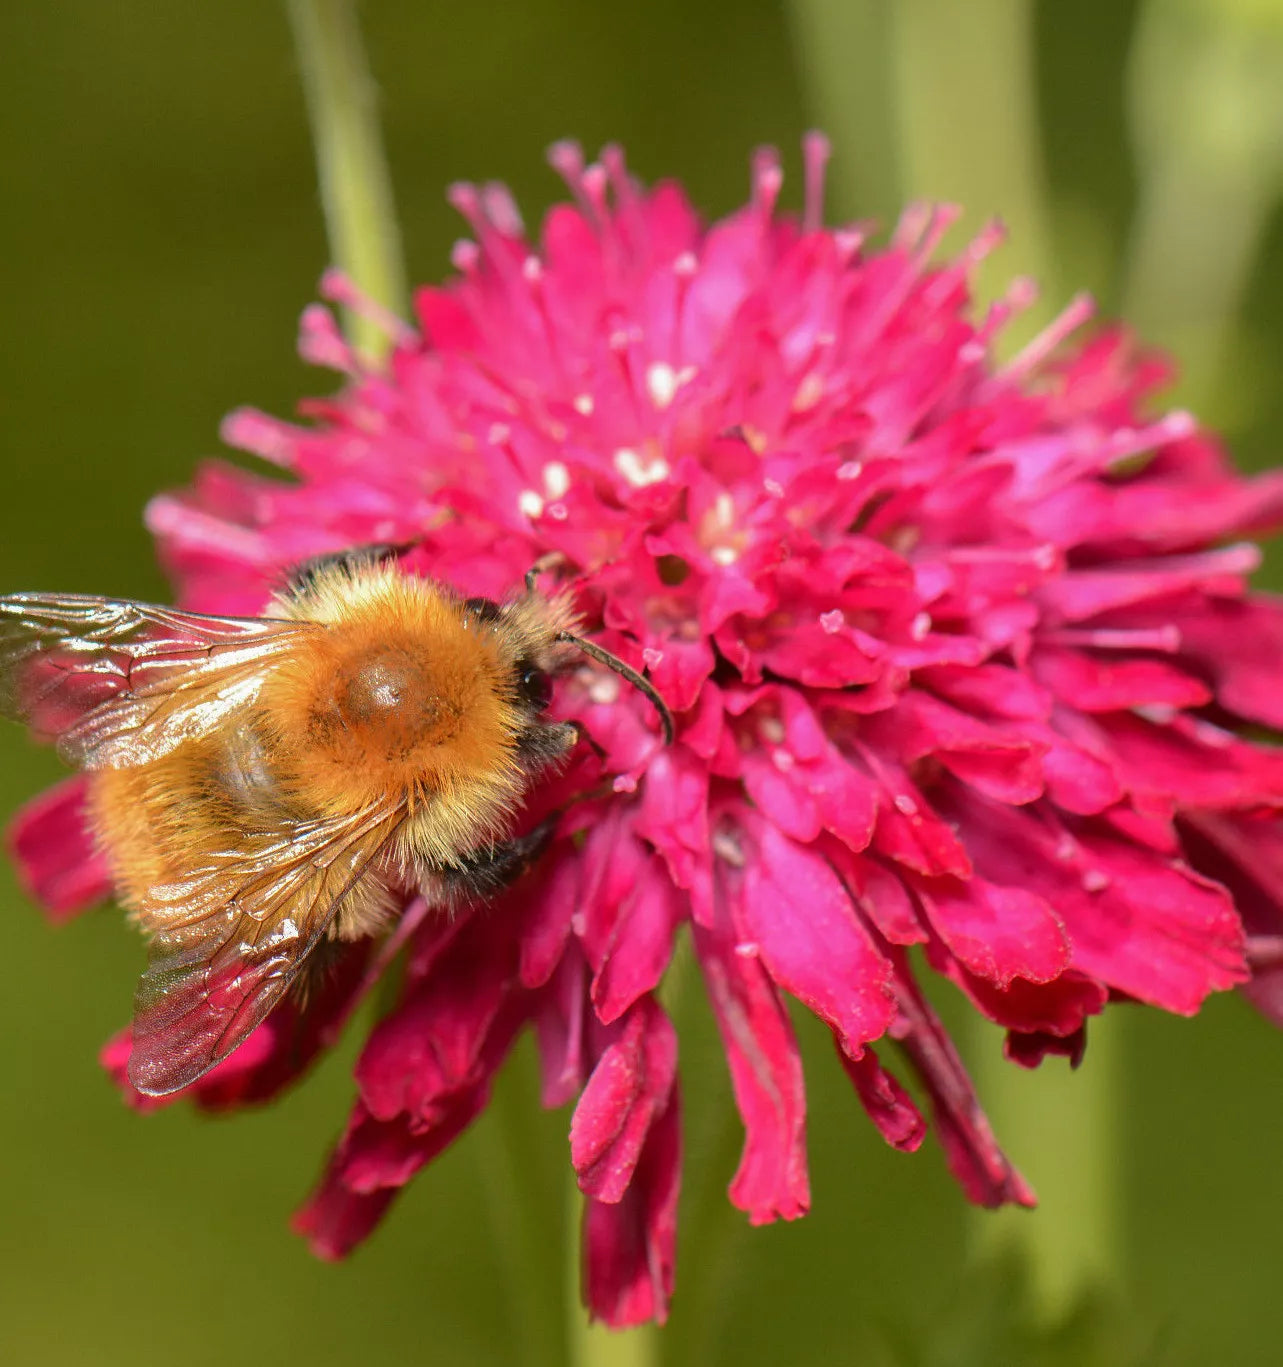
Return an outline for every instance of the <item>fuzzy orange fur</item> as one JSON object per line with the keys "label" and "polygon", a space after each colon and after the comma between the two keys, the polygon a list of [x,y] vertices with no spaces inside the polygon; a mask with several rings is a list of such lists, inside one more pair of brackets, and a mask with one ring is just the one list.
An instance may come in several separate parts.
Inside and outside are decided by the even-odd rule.
{"label": "fuzzy orange fur", "polygon": [[350,939],[377,930],[390,899],[389,880],[449,867],[480,845],[502,836],[529,780],[518,761],[518,743],[528,720],[514,689],[520,662],[553,673],[564,666],[567,650],[555,638],[574,624],[564,600],[529,594],[486,621],[443,587],[385,566],[338,567],[322,571],[304,590],[275,600],[270,616],[315,624],[265,663],[257,695],[230,725],[134,768],[103,769],[91,776],[93,822],[125,902],[146,929],[157,929],[169,913],[152,891],[225,864],[235,874],[239,856],[300,826],[321,821],[357,823],[374,812],[390,812],[398,819],[380,863],[345,893],[330,934]]}

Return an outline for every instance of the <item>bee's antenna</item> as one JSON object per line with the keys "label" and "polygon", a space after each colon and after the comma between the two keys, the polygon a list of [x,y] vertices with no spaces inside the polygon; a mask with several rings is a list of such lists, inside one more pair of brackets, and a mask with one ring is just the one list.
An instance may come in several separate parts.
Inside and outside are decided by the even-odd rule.
{"label": "bee's antenna", "polygon": [[672,744],[675,734],[674,724],[671,712],[663,698],[647,678],[610,652],[588,639],[564,631],[557,633],[556,640],[572,644],[591,657],[609,668],[630,683],[646,696],[658,713],[663,728],[666,744]]}

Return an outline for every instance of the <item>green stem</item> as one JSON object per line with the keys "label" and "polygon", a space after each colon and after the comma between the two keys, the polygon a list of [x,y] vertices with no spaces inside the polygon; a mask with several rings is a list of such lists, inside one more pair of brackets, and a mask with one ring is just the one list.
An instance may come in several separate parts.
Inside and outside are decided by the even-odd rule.
{"label": "green stem", "polygon": [[584,1199],[571,1168],[567,1222],[567,1319],[570,1367],[657,1367],[661,1360],[659,1329],[653,1323],[626,1330],[614,1330],[590,1321],[582,1302],[581,1289],[581,1242],[578,1236],[582,1223]]}
{"label": "green stem", "polygon": [[[289,0],[289,12],[299,59],[317,162],[323,206],[333,260],[369,298],[394,310],[402,308],[406,290],[399,235],[389,174],[378,126],[376,91],[365,55],[353,0]],[[349,314],[346,327],[356,349],[377,361],[386,351],[390,340],[376,322]]]}
{"label": "green stem", "polygon": [[1150,0],[1142,9],[1130,62],[1128,89],[1131,130],[1137,154],[1139,197],[1129,250],[1124,314],[1139,331],[1176,350],[1181,358],[1184,401],[1201,409],[1226,380],[1237,383],[1230,352],[1255,261],[1283,186],[1283,5],[1210,0]]}
{"label": "green stem", "polygon": [[546,1251],[556,1245],[557,1201],[553,1195],[551,1212],[548,1208],[547,1166],[529,1119],[538,1105],[537,1065],[527,1042],[514,1053],[497,1082],[489,1107],[476,1129],[474,1145],[501,1264],[515,1333],[512,1359],[534,1367],[561,1367],[566,1357],[558,1308],[559,1270],[554,1259],[550,1267]]}
{"label": "green stem", "polygon": [[812,120],[832,138],[833,156],[827,179],[830,191],[829,220],[873,216],[882,221],[893,221],[898,208],[890,83],[886,62],[889,9],[878,0],[787,0],[786,9],[799,76]]}
{"label": "green stem", "polygon": [[972,230],[999,215],[1011,230],[1009,240],[991,269],[981,273],[979,295],[992,297],[1014,273],[1030,275],[1040,283],[1042,303],[1021,320],[1015,332],[1030,332],[1058,311],[1040,137],[1034,65],[1033,7],[1029,0],[899,0],[891,7],[889,71],[896,104],[900,192],[904,199],[954,200],[965,209],[964,227]]}
{"label": "green stem", "polygon": [[1089,1048],[1081,1068],[1072,1072],[1061,1060],[1049,1059],[1036,1071],[1024,1070],[1001,1057],[996,1030],[986,1024],[975,1052],[977,1088],[998,1138],[1036,1190],[1040,1203],[1034,1212],[1014,1208],[976,1214],[973,1226],[976,1250],[982,1257],[1017,1251],[1028,1273],[1034,1318],[1048,1327],[1063,1321],[1084,1296],[1094,1289],[1119,1284],[1122,1259],[1119,1223],[1118,1136],[1115,1100],[1119,1084],[1119,1024],[1112,1014],[1089,1022]]}

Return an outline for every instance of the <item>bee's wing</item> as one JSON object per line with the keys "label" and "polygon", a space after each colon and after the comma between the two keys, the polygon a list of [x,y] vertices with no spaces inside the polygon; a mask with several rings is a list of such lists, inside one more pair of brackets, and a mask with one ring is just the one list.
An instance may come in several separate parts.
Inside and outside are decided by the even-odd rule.
{"label": "bee's wing", "polygon": [[364,876],[404,819],[404,804],[391,801],[361,816],[282,825],[247,835],[240,847],[220,855],[185,879],[151,889],[138,910],[140,921],[152,931],[147,966],[135,993],[130,1079],[141,1092],[162,1096],[191,1084],[236,1049],[280,1000],[327,929],[344,898]]}
{"label": "bee's wing", "polygon": [[18,594],[0,597],[0,714],[26,723],[39,739],[54,742],[65,761],[88,769],[132,766],[160,757],[188,738],[208,733],[257,694],[265,667],[303,632],[321,629],[316,624],[286,620],[221,618],[128,601],[76,595]]}

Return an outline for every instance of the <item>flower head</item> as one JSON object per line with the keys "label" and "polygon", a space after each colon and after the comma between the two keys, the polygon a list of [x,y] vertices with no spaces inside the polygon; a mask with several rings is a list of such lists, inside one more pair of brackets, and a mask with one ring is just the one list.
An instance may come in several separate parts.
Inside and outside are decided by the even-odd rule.
{"label": "flower head", "polygon": [[[889,1144],[917,1149],[927,1122],[874,1045],[893,1042],[921,1083],[950,1166],[972,1201],[1032,1203],[1031,1191],[997,1145],[953,1045],[918,984],[925,965],[1006,1030],[1011,1060],[1031,1067],[1049,1053],[1081,1058],[1088,1019],[1119,999],[1189,1015],[1213,992],[1243,984],[1264,1011],[1283,1019],[1283,755],[1238,728],[1283,725],[1283,604],[1246,590],[1258,551],[1242,540],[1283,518],[1283,474],[1244,480],[1187,414],[1146,415],[1164,368],[1115,329],[1072,343],[1091,309],[1081,299],[1012,361],[995,360],[995,337],[1031,294],[1025,282],[977,317],[967,280],[1001,234],[990,228],[951,261],[935,259],[952,210],[912,206],[884,248],[819,223],[825,144],[810,138],[802,221],[777,212],[778,161],[759,153],[748,206],[706,227],[677,185],[638,186],[614,148],[591,166],[567,143],[551,156],[572,191],[532,244],[503,188],[457,186],[450,196],[474,231],[452,254],[457,278],[417,295],[415,328],[387,319],[395,347],[385,368],[363,365],[321,306],[303,315],[302,354],[345,375],[337,396],[307,405],[305,427],[244,410],[227,419],[226,439],[289,473],[288,481],[209,464],[186,492],[156,498],[147,516],[186,607],[241,615],[261,611],[283,567],[325,551],[371,542],[415,542],[410,565],[473,594],[501,596],[550,551],[600,642],[649,675],[679,720],[676,744],[664,748],[647,702],[591,666],[560,684],[553,711],[581,722],[604,756],[572,766],[538,800],[566,814],[538,868],[494,904],[449,917],[412,900],[385,944],[356,946],[319,999],[278,1009],[238,1051],[190,1090],[200,1105],[226,1106],[270,1095],[307,1065],[394,956],[406,961],[397,1002],[373,1030],[356,1067],[358,1099],[324,1178],[297,1222],[321,1255],[338,1257],[371,1231],[400,1187],[476,1118],[514,1038],[534,1027],[548,1106],[574,1102],[569,1154],[586,1197],[586,1293],[593,1312],[614,1325],[663,1316],[671,1289],[680,1152],[677,1034],[655,995],[684,926],[719,1027],[746,1138],[729,1197],[755,1223],[803,1215],[809,1206],[802,1071],[784,1000],[793,995],[829,1025],[841,1067]],[[108,890],[86,843],[75,780],[27,810],[12,841],[31,888],[64,913]],[[328,277],[330,300],[354,302],[344,280]],[[104,1054],[121,1081],[126,1040]]]}

